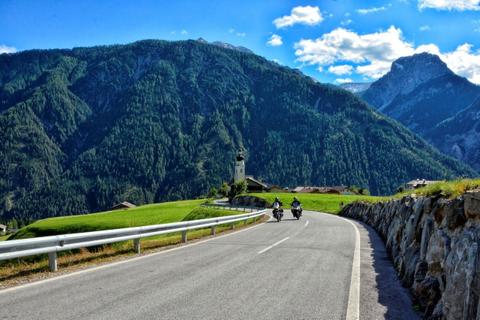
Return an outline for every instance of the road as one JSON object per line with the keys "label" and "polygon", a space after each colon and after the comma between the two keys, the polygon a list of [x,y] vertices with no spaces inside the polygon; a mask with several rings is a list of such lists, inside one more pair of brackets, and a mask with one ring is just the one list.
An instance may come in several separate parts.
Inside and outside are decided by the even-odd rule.
{"label": "road", "polygon": [[[293,220],[289,212],[281,223],[269,222],[234,233],[170,250],[90,270],[27,286],[0,291],[0,318],[5,319],[245,319],[346,319],[347,313],[355,316],[355,309],[368,314],[368,319],[383,319],[387,314],[389,303],[372,301],[363,302],[372,306],[358,306],[361,299],[358,295],[360,273],[354,270],[360,266],[353,263],[356,245],[359,258],[359,246],[354,224],[336,216],[311,212],[306,212],[300,221]],[[375,292],[376,285],[364,285]]]}

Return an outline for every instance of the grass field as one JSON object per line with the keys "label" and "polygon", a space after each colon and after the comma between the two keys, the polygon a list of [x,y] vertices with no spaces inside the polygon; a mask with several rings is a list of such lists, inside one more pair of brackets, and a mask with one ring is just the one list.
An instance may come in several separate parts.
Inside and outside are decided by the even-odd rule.
{"label": "grass field", "polygon": [[21,229],[9,239],[19,239],[43,236],[81,232],[140,226],[167,223],[187,220],[200,219],[201,217],[218,216],[231,214],[235,214],[235,212],[223,210],[204,209],[198,207],[206,200],[190,200],[186,201],[168,202],[141,206],[125,210],[120,210],[110,211],[92,214],[58,217],[40,220],[29,225]]}
{"label": "grass field", "polygon": [[388,199],[387,197],[366,196],[358,195],[338,195],[330,194],[286,193],[253,193],[249,196],[256,196],[265,199],[271,204],[277,195],[283,203],[285,207],[288,207],[296,195],[301,202],[304,209],[309,210],[331,213],[335,214],[339,212],[342,204],[345,205],[352,202],[362,200],[360,201],[376,202]]}
{"label": "grass field", "polygon": [[432,184],[425,187],[414,190],[408,190],[404,192],[397,194],[396,197],[400,197],[408,195],[413,193],[419,196],[427,196],[442,195],[449,198],[454,198],[459,196],[469,190],[480,188],[480,179],[459,179],[461,180],[445,181]]}

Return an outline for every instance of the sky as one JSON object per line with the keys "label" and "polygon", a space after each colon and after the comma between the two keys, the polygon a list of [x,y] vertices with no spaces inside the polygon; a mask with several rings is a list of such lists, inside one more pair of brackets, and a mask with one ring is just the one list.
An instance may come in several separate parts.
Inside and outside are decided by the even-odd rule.
{"label": "sky", "polygon": [[32,49],[67,48],[87,46],[130,43],[138,40],[149,39],[182,40],[203,38],[209,41],[221,41],[243,46],[275,62],[295,68],[320,81],[338,84],[348,82],[369,82],[377,79],[389,71],[391,63],[397,58],[421,52],[436,53],[454,72],[480,85],[480,0],[374,0],[370,1],[346,0],[295,1],[279,0],[133,0],[94,0],[71,1],[47,0],[0,0],[0,53],[9,53]]}

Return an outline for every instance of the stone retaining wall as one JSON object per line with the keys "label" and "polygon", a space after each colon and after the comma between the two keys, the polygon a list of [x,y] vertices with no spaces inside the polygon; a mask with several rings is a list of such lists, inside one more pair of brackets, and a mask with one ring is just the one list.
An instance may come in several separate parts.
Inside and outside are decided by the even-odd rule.
{"label": "stone retaining wall", "polygon": [[348,205],[343,209],[340,215],[362,221],[372,226],[384,240],[403,285],[409,288],[417,302],[425,311],[425,319],[480,319],[480,308],[479,304],[480,288],[480,190],[468,192],[461,197],[451,200],[440,197],[410,197],[377,204],[355,203]]}

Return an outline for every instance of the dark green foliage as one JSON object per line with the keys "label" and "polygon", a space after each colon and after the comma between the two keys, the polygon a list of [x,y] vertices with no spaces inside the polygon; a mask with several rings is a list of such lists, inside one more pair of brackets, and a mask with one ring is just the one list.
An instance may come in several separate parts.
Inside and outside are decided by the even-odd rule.
{"label": "dark green foliage", "polygon": [[219,194],[225,197],[228,195],[229,190],[229,186],[225,181],[221,186],[218,191]]}
{"label": "dark green foliage", "polygon": [[228,197],[229,197],[230,202],[238,195],[242,194],[246,192],[247,192],[247,185],[246,181],[238,181],[240,182],[236,182],[230,186],[230,189]]}
{"label": "dark green foliage", "polygon": [[247,172],[271,183],[288,186],[305,185],[367,185],[373,194],[390,193],[396,186],[412,178],[440,179],[474,174],[470,169],[449,158],[442,156],[404,128],[373,111],[353,95],[333,87],[319,84],[299,72],[270,62],[258,56],[194,41],[170,42],[152,40],[136,42],[130,45],[83,48],[68,50],[35,50],[0,56],[0,219],[27,219],[104,210],[123,200],[138,204],[195,197],[207,193],[211,186],[217,186],[232,177],[235,152],[242,146],[247,152]]}

